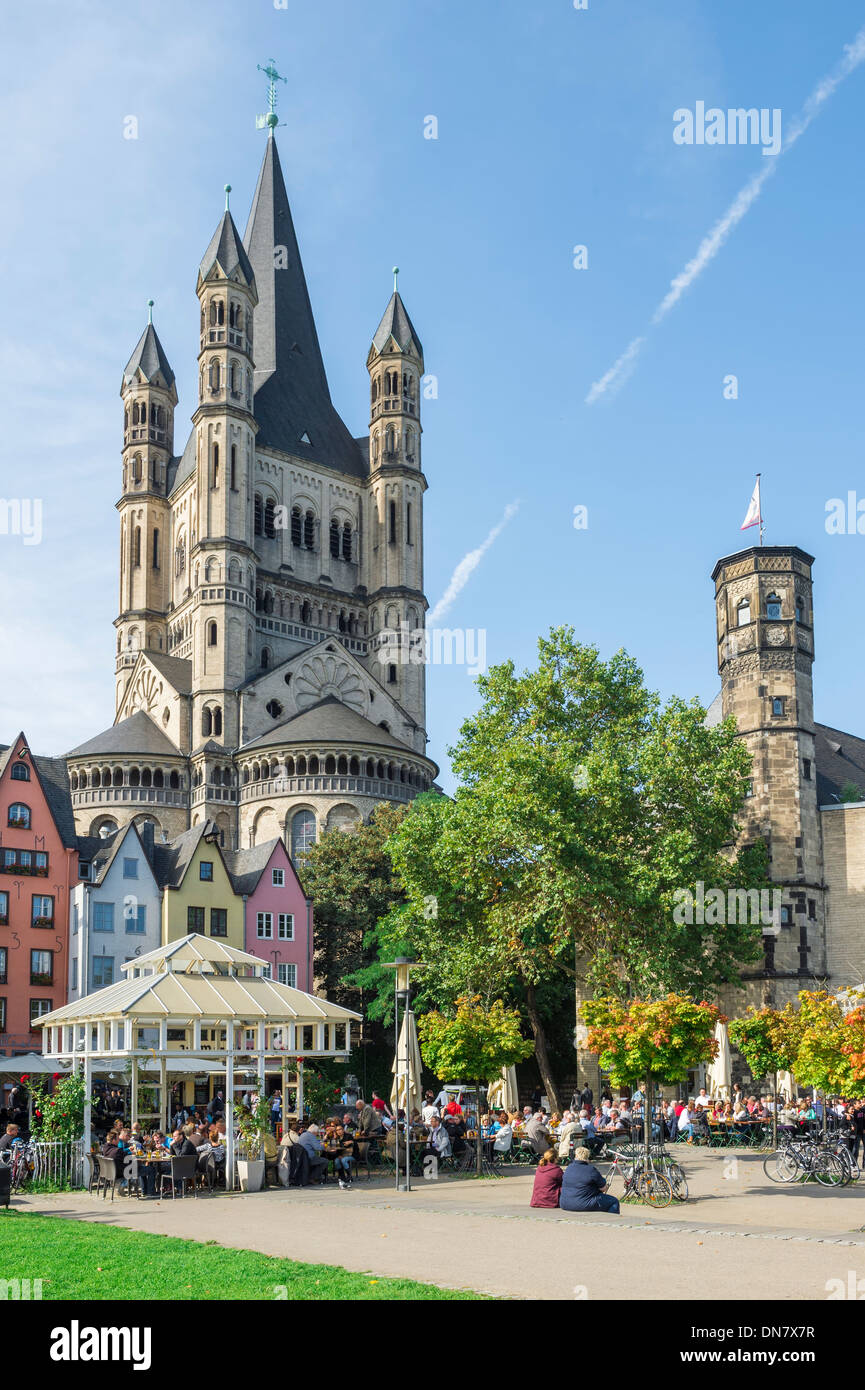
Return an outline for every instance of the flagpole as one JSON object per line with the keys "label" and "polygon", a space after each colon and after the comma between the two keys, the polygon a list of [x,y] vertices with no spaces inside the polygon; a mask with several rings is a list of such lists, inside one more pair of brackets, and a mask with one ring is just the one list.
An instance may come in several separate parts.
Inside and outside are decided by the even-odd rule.
{"label": "flagpole", "polygon": [[762,546],[764,542],[763,537],[764,528],[762,514],[761,487],[761,474],[758,472],[756,476],[757,480],[757,494],[758,506],[759,528],[759,544]]}

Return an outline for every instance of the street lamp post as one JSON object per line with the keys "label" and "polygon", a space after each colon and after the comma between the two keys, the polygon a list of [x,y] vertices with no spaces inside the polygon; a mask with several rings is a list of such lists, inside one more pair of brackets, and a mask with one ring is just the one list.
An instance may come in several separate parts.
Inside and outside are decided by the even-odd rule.
{"label": "street lamp post", "polygon": [[[383,963],[386,967],[394,970],[395,991],[394,1003],[395,1047],[397,1102],[396,1106],[395,1185],[397,1191],[411,1192],[410,1170],[411,1152],[410,1107],[409,1103],[411,1082],[411,1063],[409,1027],[405,1024],[410,1012],[410,978],[412,970],[425,967],[420,963],[401,956],[392,962]],[[405,1143],[405,1171],[402,1175],[399,1146],[399,1105],[401,1077],[404,1077]],[[400,1056],[400,1034],[399,1011],[401,1003],[405,1029],[405,1057]],[[415,1079],[419,1086],[420,1076]]]}

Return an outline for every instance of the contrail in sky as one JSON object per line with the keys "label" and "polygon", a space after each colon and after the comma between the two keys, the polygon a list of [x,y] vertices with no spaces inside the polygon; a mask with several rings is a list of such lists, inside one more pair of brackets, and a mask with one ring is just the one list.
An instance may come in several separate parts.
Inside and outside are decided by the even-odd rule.
{"label": "contrail in sky", "polygon": [[[865,59],[865,26],[849,45],[845,45],[844,56],[833,71],[819,82],[792,123],[780,150],[739,192],[727,210],[701,242],[696,254],[673,280],[669,290],[652,315],[652,326],[660,323],[718,253],[732,232],[756,200],[769,177],[774,173],[778,159],[796,143],[828,100],[842,83]],[[597,381],[593,383],[584,402],[590,405],[610,391],[614,393],[625,383],[647,338],[642,336],[634,339],[613,366]]]}
{"label": "contrail in sky", "polygon": [[513,502],[508,504],[501,520],[491,530],[481,545],[464,556],[455,568],[445,592],[426,617],[426,625],[428,629],[444,615],[451,606],[488,550],[497,538],[508,522],[518,512],[519,502]]}

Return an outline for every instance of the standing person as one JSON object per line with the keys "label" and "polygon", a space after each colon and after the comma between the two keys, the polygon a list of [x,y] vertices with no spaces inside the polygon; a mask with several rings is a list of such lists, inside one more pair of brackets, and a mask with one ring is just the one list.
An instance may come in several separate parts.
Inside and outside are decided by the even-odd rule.
{"label": "standing person", "polygon": [[854,1162],[858,1162],[859,1149],[865,1142],[865,1100],[861,1099],[855,1103],[853,1114],[853,1133],[851,1137],[851,1152]]}
{"label": "standing person", "polygon": [[384,1114],[392,1118],[392,1113],[386,1103],[376,1091],[372,1091],[372,1108],[378,1112],[380,1120]]}
{"label": "standing person", "polygon": [[534,1112],[539,1112],[542,1108],[542,1092],[540,1086],[536,1086],[531,1093],[531,1107]]}
{"label": "standing person", "polygon": [[282,1117],[282,1096],[280,1090],[276,1090],[271,1097],[271,1125],[273,1134],[276,1135],[277,1127]]}
{"label": "standing person", "polygon": [[591,1163],[588,1149],[582,1147],[575,1150],[574,1159],[564,1172],[559,1203],[561,1209],[569,1211],[597,1211],[619,1214],[620,1210],[619,1200],[605,1192],[606,1180],[597,1168]]}
{"label": "standing person", "polygon": [[586,1108],[591,1115],[593,1105],[593,1092],[587,1081],[580,1094],[579,1101],[579,1109]]}
{"label": "standing person", "polygon": [[558,1208],[563,1180],[563,1171],[556,1161],[555,1151],[548,1148],[541,1157],[535,1173],[530,1203],[531,1208]]}

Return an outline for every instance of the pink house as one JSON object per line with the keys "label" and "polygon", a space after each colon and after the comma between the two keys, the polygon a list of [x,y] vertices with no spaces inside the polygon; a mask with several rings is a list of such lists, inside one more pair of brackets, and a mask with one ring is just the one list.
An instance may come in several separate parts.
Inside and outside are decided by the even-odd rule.
{"label": "pink house", "polygon": [[283,841],[275,839],[249,849],[223,853],[236,891],[245,898],[245,949],[270,964],[272,977],[279,982],[310,993],[313,986],[313,927],[312,902],[305,894]]}

